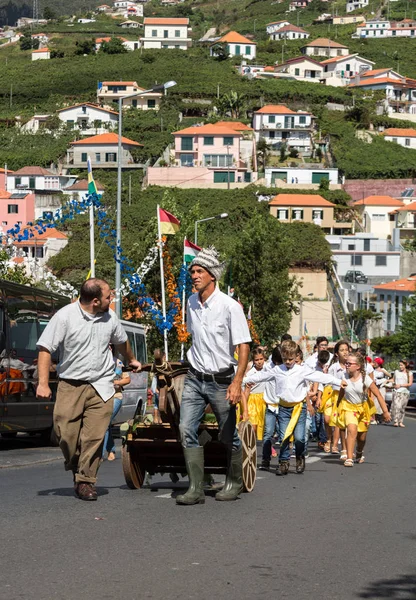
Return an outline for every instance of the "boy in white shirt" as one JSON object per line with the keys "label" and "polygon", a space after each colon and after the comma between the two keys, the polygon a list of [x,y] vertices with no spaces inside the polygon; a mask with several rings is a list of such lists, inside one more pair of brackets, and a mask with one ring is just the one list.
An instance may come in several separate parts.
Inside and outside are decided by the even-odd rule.
{"label": "boy in white shirt", "polygon": [[310,381],[326,384],[340,385],[340,380],[333,376],[318,372],[306,365],[296,365],[298,346],[294,341],[284,341],[280,348],[283,364],[275,366],[267,372],[258,372],[244,379],[243,383],[248,385],[264,381],[275,381],[275,394],[279,401],[278,422],[280,435],[282,439],[279,457],[279,466],[276,472],[277,475],[285,475],[289,472],[290,456],[290,437],[294,436],[296,456],[296,473],[300,474],[304,472],[305,466],[305,435],[306,413],[306,399]]}

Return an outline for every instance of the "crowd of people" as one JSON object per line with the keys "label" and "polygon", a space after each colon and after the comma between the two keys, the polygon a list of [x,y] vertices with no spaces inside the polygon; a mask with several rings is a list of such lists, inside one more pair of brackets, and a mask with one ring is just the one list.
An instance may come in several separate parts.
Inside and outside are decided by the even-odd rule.
{"label": "crowd of people", "polygon": [[[362,464],[365,460],[364,449],[370,425],[392,421],[395,427],[405,427],[403,420],[409,396],[409,389],[413,382],[413,374],[404,358],[400,361],[398,370],[391,373],[385,370],[383,358],[377,357],[373,360],[367,356],[364,348],[353,349],[347,340],[339,340],[331,349],[327,338],[323,336],[317,338],[313,354],[304,361],[302,349],[286,333],[269,357],[264,347],[258,346],[252,351],[252,361],[243,380],[244,390],[242,397],[241,420],[249,419],[263,444],[261,469],[269,469],[274,445],[280,445],[276,474],[280,476],[288,474],[292,449],[296,460],[296,473],[303,473],[308,452],[308,443],[311,437],[315,438],[321,451],[338,455],[344,467],[353,467],[354,463]],[[390,385],[393,390],[393,398],[390,412],[385,401],[386,391]]]}

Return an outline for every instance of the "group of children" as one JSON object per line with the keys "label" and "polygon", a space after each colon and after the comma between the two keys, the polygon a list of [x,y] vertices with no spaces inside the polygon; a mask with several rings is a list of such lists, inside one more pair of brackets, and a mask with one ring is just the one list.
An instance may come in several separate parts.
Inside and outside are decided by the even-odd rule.
{"label": "group of children", "polygon": [[[333,353],[329,352],[327,338],[319,337],[316,342],[316,350],[304,363],[301,348],[286,334],[280,344],[274,348],[270,357],[266,358],[265,348],[257,347],[253,351],[251,368],[247,372],[243,381],[242,408],[242,418],[250,420],[257,434],[257,440],[263,440],[261,468],[268,469],[271,463],[273,440],[277,434],[280,450],[276,475],[283,476],[289,472],[291,450],[293,446],[296,459],[296,473],[301,474],[305,468],[305,458],[312,423],[315,422],[318,445],[324,452],[338,454],[345,468],[365,462],[364,448],[369,427],[376,413],[387,423],[391,418],[383,394],[376,382],[380,377],[373,373],[374,369],[366,359],[365,351],[361,349],[353,351],[348,342],[341,340],[334,346]],[[407,381],[402,374],[395,385],[397,391],[403,386],[410,387],[413,378],[407,374]],[[397,423],[402,417],[402,401],[397,411]]]}

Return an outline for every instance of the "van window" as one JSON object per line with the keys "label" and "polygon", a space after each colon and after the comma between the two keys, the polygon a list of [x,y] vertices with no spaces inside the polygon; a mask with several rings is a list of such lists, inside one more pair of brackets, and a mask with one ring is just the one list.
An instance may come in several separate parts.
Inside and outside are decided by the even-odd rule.
{"label": "van window", "polygon": [[134,355],[137,356],[136,353],[136,349],[134,336],[133,332],[129,331],[125,332],[127,333],[128,340],[132,349]]}
{"label": "van window", "polygon": [[145,363],[147,360],[146,352],[145,337],[144,335],[139,333],[135,333],[136,347],[136,357],[141,363]]}

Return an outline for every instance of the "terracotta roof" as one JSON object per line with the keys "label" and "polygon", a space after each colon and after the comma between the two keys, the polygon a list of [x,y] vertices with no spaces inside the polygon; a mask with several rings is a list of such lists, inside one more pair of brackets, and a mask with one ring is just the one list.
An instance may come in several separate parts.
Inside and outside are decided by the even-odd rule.
{"label": "terracotta roof", "polygon": [[118,116],[118,112],[108,109],[104,108],[99,105],[93,104],[94,103],[84,102],[86,103],[81,103],[71,106],[60,109],[55,112],[61,112],[69,110],[75,108],[83,106],[88,106],[92,108],[96,109],[100,111],[109,113],[114,114]]}
{"label": "terracotta roof", "polygon": [[55,176],[57,175],[51,172],[51,171],[41,167],[37,166],[26,166],[14,172],[15,175],[38,175]]}
{"label": "terracotta roof", "polygon": [[289,24],[290,25],[283,26],[283,27],[279,29],[277,33],[288,31],[293,31],[303,33],[307,33],[305,30],[297,26]]}
{"label": "terracotta roof", "polygon": [[232,129],[236,131],[253,131],[253,129],[247,125],[243,123],[234,121],[220,121],[214,124],[221,127],[227,127],[228,129]]}
{"label": "terracotta roof", "polygon": [[263,70],[266,72],[273,72],[275,71],[275,67],[273,66],[265,66]]}
{"label": "terracotta roof", "polygon": [[353,203],[354,206],[395,206],[399,207],[403,206],[403,202],[386,195],[380,196],[382,195],[373,195],[360,200]]}
{"label": "terracotta roof", "polygon": [[215,44],[224,42],[225,43],[239,43],[255,45],[257,43],[243,36],[237,32],[233,31],[231,31],[225,35],[215,42]]}
{"label": "terracotta roof", "polygon": [[381,78],[371,78],[365,79],[356,83],[349,84],[348,88],[349,87],[354,87],[370,85],[386,84],[405,85],[405,83],[399,80],[397,80],[387,77],[383,77]]}
{"label": "terracotta roof", "polygon": [[386,135],[398,137],[416,137],[416,129],[408,128],[389,128],[384,131],[382,135]]}
{"label": "terracotta roof", "polygon": [[42,36],[46,36],[47,37],[45,33],[35,33],[37,34],[32,34],[31,37],[34,38]]}
{"label": "terracotta roof", "polygon": [[50,52],[49,48],[44,48],[40,49],[32,50],[32,53],[37,53]]}
{"label": "terracotta roof", "polygon": [[102,84],[105,85],[119,85],[134,86],[141,90],[145,88],[140,88],[136,82],[134,81],[103,81]]}
{"label": "terracotta roof", "polygon": [[309,56],[299,56],[301,57],[296,57],[291,59],[287,59],[285,63],[279,65],[277,66],[281,67],[284,64],[284,65],[293,64],[299,62],[306,61],[311,62],[317,65],[321,66],[321,64],[323,64]]}
{"label": "terracotta roof", "polygon": [[318,38],[310,42],[303,47],[305,47],[312,46],[310,47],[342,48],[347,48],[346,46],[333,41],[327,38]]}
{"label": "terracotta roof", "polygon": [[256,111],[255,110],[255,114],[259,113],[262,114],[290,114],[297,115],[295,114],[304,115],[309,115],[312,113],[302,112],[296,112],[290,109],[284,105],[267,105]]}
{"label": "terracotta roof", "polygon": [[0,189],[0,197],[1,199],[5,199],[10,198],[11,194],[12,193],[7,192],[6,190]]}
{"label": "terracotta roof", "polygon": [[[103,134],[86,138],[76,141],[72,142],[71,145],[84,145],[107,144],[118,144],[118,135],[115,133],[107,133]],[[140,143],[136,142],[122,136],[122,143],[127,145],[144,146]]]}
{"label": "terracotta roof", "polygon": [[397,291],[414,292],[416,289],[416,277],[411,277],[397,280],[386,283],[373,286],[376,291],[378,289],[383,290],[390,290]]}
{"label": "terracotta roof", "polygon": [[333,207],[336,205],[324,199],[321,195],[305,194],[277,194],[269,203],[270,206],[309,206],[313,207],[317,206],[328,207]]}
{"label": "terracotta roof", "polygon": [[4,174],[5,173],[10,174],[14,173],[14,171],[7,169],[7,171],[3,168],[0,168],[0,173]]}
{"label": "terracotta roof", "polygon": [[[350,60],[351,58],[358,57],[359,59],[371,64],[374,64],[374,62],[363,58],[358,56],[358,53],[353,53],[355,54],[351,54],[343,56],[339,56],[335,57],[322,61],[322,65],[339,62],[347,60]],[[366,75],[362,74],[361,76],[362,78]]]}
{"label": "terracotta roof", "polygon": [[185,129],[174,132],[173,135],[223,135],[225,134],[237,136],[242,135],[232,128],[221,125],[216,124],[209,124],[201,126],[192,126]]}
{"label": "terracotta roof", "polygon": [[[65,188],[64,187],[65,191],[88,191],[88,180],[86,179],[82,179],[70,186]],[[96,180],[95,181],[98,190],[104,191],[104,189],[103,185]]]}
{"label": "terracotta roof", "polygon": [[150,18],[148,17],[144,19],[143,25],[189,25],[189,18]]}
{"label": "terracotta roof", "polygon": [[18,242],[14,242],[15,245],[25,246],[30,245],[34,243],[45,243],[49,239],[61,239],[65,240],[69,238],[63,233],[54,228],[49,228],[44,232],[40,233],[34,229],[30,227],[24,227],[23,231],[28,229],[33,232],[34,236],[25,241]]}
{"label": "terracotta roof", "polygon": [[[104,37],[102,38],[96,38],[95,41],[96,44],[100,44],[104,42],[110,42],[112,38],[113,37]],[[126,42],[127,40],[128,39],[119,36],[115,36],[123,42]]]}
{"label": "terracotta roof", "polygon": [[416,201],[415,201],[411,203],[403,206],[404,207],[399,208],[391,213],[389,214],[405,211],[412,212],[416,212]]}
{"label": "terracotta roof", "polygon": [[376,69],[365,71],[365,72],[361,74],[361,78],[369,77],[373,77],[376,75],[388,72],[393,70],[390,68],[385,68],[381,69]]}

